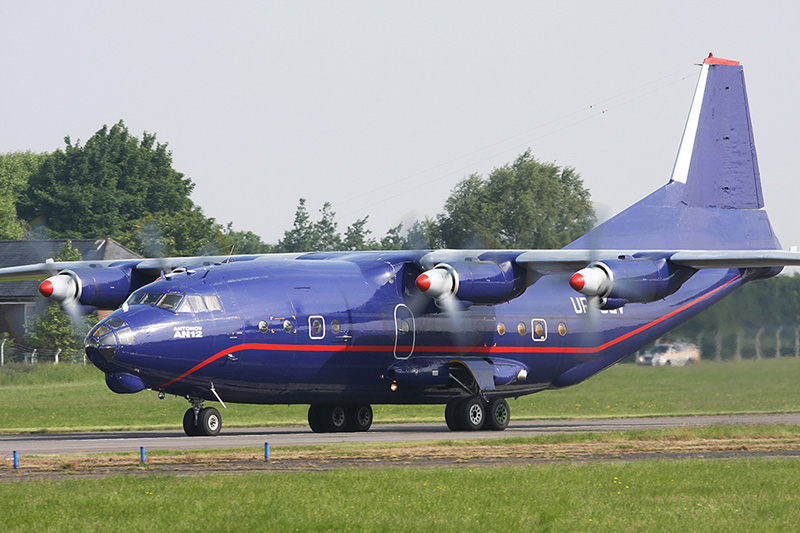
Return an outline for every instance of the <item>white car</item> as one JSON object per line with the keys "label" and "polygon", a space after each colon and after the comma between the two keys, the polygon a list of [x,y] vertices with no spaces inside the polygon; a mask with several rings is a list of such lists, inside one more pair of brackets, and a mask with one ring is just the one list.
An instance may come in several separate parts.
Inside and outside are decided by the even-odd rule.
{"label": "white car", "polygon": [[698,347],[691,343],[679,343],[671,343],[657,344],[645,353],[638,356],[636,360],[638,364],[654,366],[658,367],[663,366],[684,366],[700,361],[700,353]]}

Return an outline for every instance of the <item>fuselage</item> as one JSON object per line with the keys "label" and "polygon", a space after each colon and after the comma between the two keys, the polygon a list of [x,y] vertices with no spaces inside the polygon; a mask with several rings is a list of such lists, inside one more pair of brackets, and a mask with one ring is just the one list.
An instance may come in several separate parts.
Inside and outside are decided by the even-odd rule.
{"label": "fuselage", "polygon": [[546,275],[510,301],[494,305],[468,305],[455,309],[441,309],[408,283],[418,272],[407,252],[328,254],[307,259],[278,257],[218,265],[170,274],[136,291],[123,306],[98,325],[87,338],[87,354],[104,373],[137,376],[146,387],[177,395],[229,402],[279,404],[341,401],[375,403],[445,403],[462,391],[435,380],[409,386],[391,387],[386,370],[396,362],[447,358],[484,360],[517,371],[524,368],[524,378],[501,382],[490,394],[511,397],[575,384],[608,367],[714,303],[754,275],[741,269],[698,271],[674,294],[655,302],[604,311],[594,308],[568,285],[569,275]]}

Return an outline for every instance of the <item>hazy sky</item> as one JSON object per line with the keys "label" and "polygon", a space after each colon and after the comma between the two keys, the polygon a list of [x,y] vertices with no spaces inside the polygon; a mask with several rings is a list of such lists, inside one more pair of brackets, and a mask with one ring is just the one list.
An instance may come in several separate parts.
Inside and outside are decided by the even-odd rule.
{"label": "hazy sky", "polygon": [[146,130],[170,145],[175,168],[196,182],[193,200],[218,221],[256,232],[267,242],[276,242],[291,225],[300,196],[315,216],[326,200],[337,211],[340,230],[367,214],[376,238],[398,223],[437,214],[455,183],[470,173],[484,174],[510,161],[527,148],[540,160],[574,167],[584,179],[602,216],[610,216],[668,181],[703,57],[709,53],[743,62],[767,209],[784,247],[800,243],[800,225],[796,221],[800,184],[796,172],[799,147],[798,69],[800,2],[739,1],[589,2],[352,2],[168,2],[49,2],[0,0],[0,152],[62,149],[64,135],[84,141],[103,126],[123,119],[137,138]]}

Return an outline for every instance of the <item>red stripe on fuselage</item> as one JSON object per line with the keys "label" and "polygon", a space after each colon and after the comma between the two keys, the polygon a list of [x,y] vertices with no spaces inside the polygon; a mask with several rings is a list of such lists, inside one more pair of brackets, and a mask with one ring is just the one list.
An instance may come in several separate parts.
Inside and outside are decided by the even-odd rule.
{"label": "red stripe on fuselage", "polygon": [[[721,290],[728,285],[741,278],[741,274],[727,282],[692,301],[665,315],[605,343],[595,347],[512,347],[484,346],[468,347],[446,346],[418,346],[414,348],[415,352],[426,353],[430,352],[447,353],[457,353],[467,351],[474,353],[494,354],[513,353],[553,353],[590,354],[600,352],[648,329],[690,308]],[[167,383],[151,388],[158,389],[172,385],[211,363],[233,353],[246,350],[311,352],[393,352],[395,347],[383,345],[359,346],[309,345],[289,344],[244,343],[226,349],[213,355]]]}

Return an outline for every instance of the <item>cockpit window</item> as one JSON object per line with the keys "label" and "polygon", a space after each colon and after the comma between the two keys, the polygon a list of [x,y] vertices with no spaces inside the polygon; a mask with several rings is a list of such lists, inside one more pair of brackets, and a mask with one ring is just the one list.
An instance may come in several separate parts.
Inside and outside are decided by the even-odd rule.
{"label": "cockpit window", "polygon": [[194,312],[199,313],[210,311],[222,311],[221,305],[216,295],[187,295],[187,300],[191,306],[191,308]]}
{"label": "cockpit window", "polygon": [[183,298],[183,294],[168,293],[162,298],[158,304],[158,307],[166,309],[172,311],[176,311],[180,303]]}
{"label": "cockpit window", "polygon": [[204,312],[208,310],[206,306],[202,296],[196,295],[190,295],[186,297],[190,304],[193,311],[196,312]]}
{"label": "cockpit window", "polygon": [[142,292],[137,291],[130,295],[126,302],[130,305],[135,305],[139,304],[144,305],[154,305],[160,300],[164,293]]}
{"label": "cockpit window", "polygon": [[116,329],[120,328],[126,325],[126,322],[119,318],[114,316],[111,316],[113,317],[109,317],[106,321],[106,324],[110,327]]}
{"label": "cockpit window", "polygon": [[[211,311],[221,311],[222,309],[220,301],[216,295],[188,295],[184,297],[184,294],[172,293],[142,292],[137,291],[130,295],[126,302],[129,305],[156,305],[161,308],[180,313],[201,313]],[[112,327],[117,328],[113,324]]]}
{"label": "cockpit window", "polygon": [[208,310],[215,311],[221,311],[222,309],[218,298],[214,295],[204,295],[203,299]]}
{"label": "cockpit window", "polygon": [[103,324],[102,325],[98,325],[95,329],[91,334],[94,338],[99,338],[111,332],[111,329],[107,326]]}

